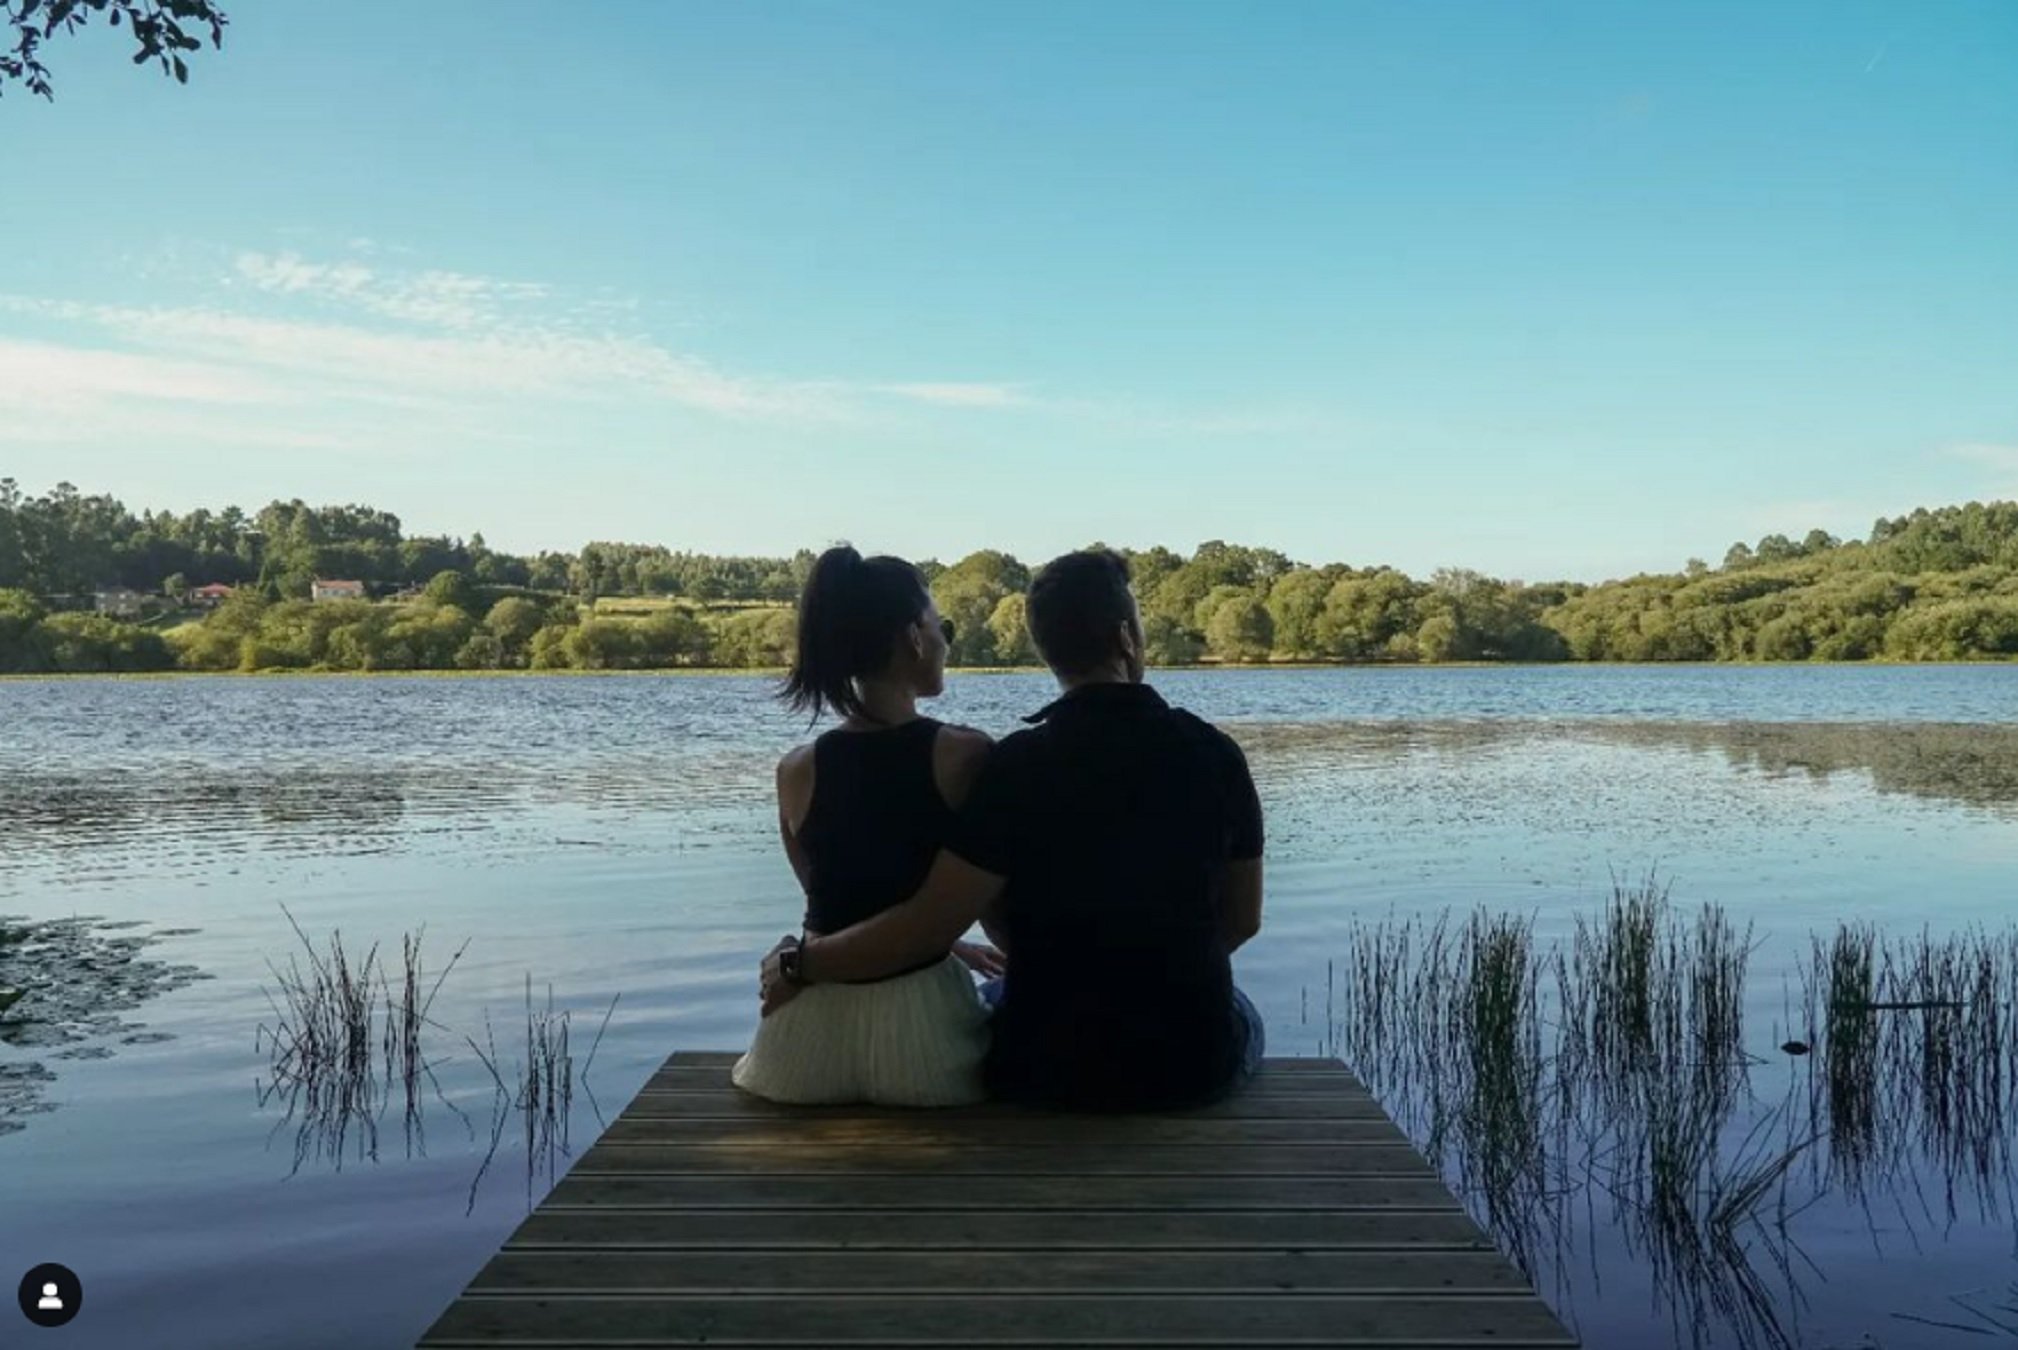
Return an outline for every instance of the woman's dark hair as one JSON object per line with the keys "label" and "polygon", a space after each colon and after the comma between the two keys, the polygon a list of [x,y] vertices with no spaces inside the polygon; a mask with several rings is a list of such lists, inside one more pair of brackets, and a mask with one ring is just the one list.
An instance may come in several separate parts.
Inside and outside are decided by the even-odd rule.
{"label": "woman's dark hair", "polygon": [[854,681],[880,672],[888,664],[893,643],[906,627],[917,622],[932,600],[922,574],[908,561],[890,556],[862,557],[852,546],[840,545],[823,552],[814,564],[799,601],[796,656],[779,694],[795,712],[805,712],[816,718],[823,710],[875,720],[864,708]]}
{"label": "woman's dark hair", "polygon": [[1116,629],[1131,617],[1130,571],[1125,559],[1110,550],[1096,549],[1065,554],[1045,565],[1034,577],[1026,601],[1027,622],[1035,648],[1055,673],[1070,676],[1087,674],[1117,654]]}

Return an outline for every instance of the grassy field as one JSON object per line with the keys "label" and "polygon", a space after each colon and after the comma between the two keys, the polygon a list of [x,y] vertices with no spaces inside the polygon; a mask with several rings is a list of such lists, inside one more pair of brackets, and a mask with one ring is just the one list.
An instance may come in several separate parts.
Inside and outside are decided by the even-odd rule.
{"label": "grassy field", "polygon": [[684,610],[694,613],[733,613],[754,610],[790,609],[790,605],[784,602],[764,601],[695,601],[679,597],[646,597],[602,596],[591,605],[583,605],[582,609],[599,617],[648,616],[673,610]]}

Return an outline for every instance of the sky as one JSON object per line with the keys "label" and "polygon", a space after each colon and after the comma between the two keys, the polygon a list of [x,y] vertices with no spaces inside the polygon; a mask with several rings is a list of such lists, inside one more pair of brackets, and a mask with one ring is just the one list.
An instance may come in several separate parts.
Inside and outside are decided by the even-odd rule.
{"label": "sky", "polygon": [[1277,548],[1298,560],[1583,581],[1678,566],[1773,531],[1865,536],[1878,515],[2018,493],[2018,2],[1790,3],[1080,3],[775,3],[229,0],[225,48],[194,55],[186,87],[130,63],[130,39],[102,29],[49,43],[53,104],[9,87],[0,103],[0,473],[39,493],[61,480],[147,508],[361,501],[396,512],[411,533],[484,534],[491,547],[528,552],[611,539],[769,556],[846,539],[867,550],[949,560],[989,546],[1035,561],[1090,542],[1185,549],[1210,538]]}

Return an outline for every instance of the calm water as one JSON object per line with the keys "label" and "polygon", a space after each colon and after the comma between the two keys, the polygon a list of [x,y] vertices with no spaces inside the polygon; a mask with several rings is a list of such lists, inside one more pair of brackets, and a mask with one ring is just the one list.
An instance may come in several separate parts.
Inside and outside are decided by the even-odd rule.
{"label": "calm water", "polygon": [[[672,1049],[739,1047],[755,1025],[755,956],[798,917],[769,794],[772,760],[803,731],[766,702],[759,678],[249,679],[0,683],[0,912],[32,938],[0,946],[0,967],[44,979],[0,1026],[0,1263],[10,1285],[32,1264],[58,1260],[82,1275],[87,1309],[66,1333],[74,1346],[401,1346],[423,1330]],[[1270,828],[1266,931],[1237,960],[1278,1053],[1317,1053],[1328,967],[1354,918],[1482,904],[1533,914],[1544,938],[1595,909],[1616,874],[1658,869],[1682,906],[1714,900],[1757,926],[1746,1047],[1771,1060],[1788,1034],[1786,974],[1814,931],[1850,916],[1912,930],[2011,921],[2018,866],[2018,667],[1935,668],[1584,668],[1176,673],[1155,680],[1170,698],[1224,723],[1248,746]],[[1798,1344],[1833,1347],[1982,1345],[1986,1322],[1967,1309],[2018,1302],[2018,1242],[2009,1205],[1992,1196],[1882,1209],[1827,1198],[1790,1222],[1801,1255],[1776,1287]],[[422,1092],[409,1113],[399,1081],[361,1116],[273,1075],[278,972],[308,965],[289,913],[316,945],[391,951],[425,924],[423,992],[462,947],[431,1006]],[[1613,1237],[1595,1203],[1541,1273],[1545,1295],[1597,1346],[1671,1343],[1677,1291]],[[568,1011],[577,1075],[601,1026],[592,1066],[551,1136],[500,1105],[470,1036],[509,1078],[524,1063],[527,981],[541,1010]],[[1053,693],[1037,676],[957,676],[934,714],[1003,734]],[[1742,1343],[1711,1319],[1709,1344]]]}

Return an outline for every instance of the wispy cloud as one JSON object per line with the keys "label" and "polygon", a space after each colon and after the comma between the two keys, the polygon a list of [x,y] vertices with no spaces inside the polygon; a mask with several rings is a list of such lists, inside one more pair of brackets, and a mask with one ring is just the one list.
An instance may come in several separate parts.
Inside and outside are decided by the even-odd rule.
{"label": "wispy cloud", "polygon": [[621,335],[580,335],[540,323],[494,322],[487,311],[497,291],[431,282],[416,289],[384,292],[349,267],[285,264],[255,269],[263,288],[280,295],[312,293],[331,298],[358,296],[360,307],[422,325],[420,331],[262,315],[219,307],[130,307],[0,295],[0,311],[71,325],[118,347],[70,347],[72,369],[83,370],[102,360],[112,372],[154,370],[163,394],[174,388],[164,359],[180,362],[177,374],[244,384],[285,376],[296,393],[374,401],[419,397],[457,401],[472,398],[650,399],[729,416],[827,418],[841,413],[829,385],[728,375],[702,360],[669,351],[647,339]]}
{"label": "wispy cloud", "polygon": [[1016,386],[980,383],[926,382],[875,386],[878,390],[906,399],[934,405],[974,408],[998,408],[1024,403],[1026,399]]}
{"label": "wispy cloud", "polygon": [[124,397],[144,387],[155,396],[200,399],[204,390],[240,388],[247,403],[273,394],[276,382],[299,397],[413,405],[546,399],[669,404],[725,417],[823,422],[856,421],[882,398],[959,411],[1009,408],[1025,401],[1017,385],[981,382],[909,381],[870,383],[727,372],[708,360],[612,325],[635,321],[636,299],[605,294],[577,298],[543,282],[508,280],[440,269],[402,270],[380,265],[381,247],[359,238],[348,256],[318,260],[294,252],[244,251],[231,256],[215,302],[196,306],[142,307],[0,295],[0,311],[82,329],[90,345],[39,344],[34,379],[19,360],[13,402],[73,404],[89,394]]}
{"label": "wispy cloud", "polygon": [[252,373],[202,363],[128,352],[82,349],[53,343],[22,341],[0,337],[0,407],[19,409],[32,406],[70,409],[108,399],[222,405],[241,405],[273,401],[279,392]]}
{"label": "wispy cloud", "polygon": [[510,320],[513,308],[550,298],[554,291],[543,283],[512,282],[448,271],[430,270],[412,274],[387,274],[354,261],[323,263],[308,261],[293,253],[269,254],[247,251],[233,260],[236,276],[266,294],[303,297],[332,302],[401,321],[468,331],[496,328]]}
{"label": "wispy cloud", "polygon": [[401,439],[512,435],[532,421],[598,404],[624,417],[675,409],[721,418],[828,426],[873,424],[908,415],[1052,417],[1116,433],[1249,436],[1313,431],[1319,421],[1299,412],[1151,409],[1128,400],[1051,396],[1025,382],[953,379],[843,379],[734,371],[640,330],[638,299],[601,290],[586,294],[553,284],[399,265],[403,249],[358,236],[318,257],[295,250],[211,253],[205,266],[183,246],[159,253],[146,270],[187,290],[191,271],[209,272],[208,294],[198,303],[148,306],[0,293],[0,318],[20,321],[0,343],[0,441],[20,443],[145,436],[149,427],[178,428],[192,440],[319,443],[392,413]]}

